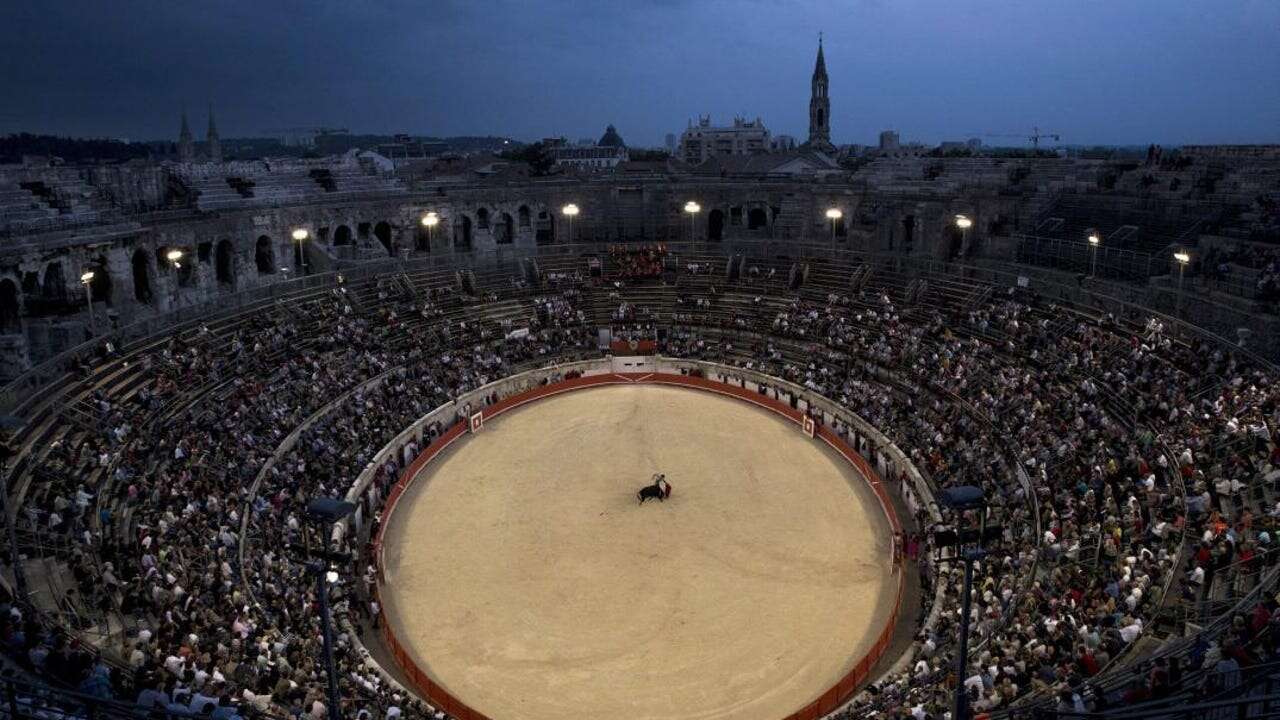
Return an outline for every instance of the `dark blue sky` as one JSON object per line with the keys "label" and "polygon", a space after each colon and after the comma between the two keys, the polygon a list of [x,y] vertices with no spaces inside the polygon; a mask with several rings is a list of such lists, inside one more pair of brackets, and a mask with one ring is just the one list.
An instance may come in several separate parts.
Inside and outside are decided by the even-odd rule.
{"label": "dark blue sky", "polygon": [[6,0],[0,7],[0,133],[19,130],[139,139],[176,137],[180,104],[187,102],[197,136],[204,132],[206,102],[214,101],[223,137],[257,135],[270,128],[327,125],[367,132],[595,137],[612,121],[630,145],[655,145],[703,112],[724,123],[737,114],[762,117],[773,132],[805,136],[809,85],[818,31],[825,32],[834,142],[873,142],[879,129],[896,128],[905,140],[939,141],[989,133],[1027,133],[1035,124],[1074,144],[1280,142],[1280,0],[343,0],[155,0]]}

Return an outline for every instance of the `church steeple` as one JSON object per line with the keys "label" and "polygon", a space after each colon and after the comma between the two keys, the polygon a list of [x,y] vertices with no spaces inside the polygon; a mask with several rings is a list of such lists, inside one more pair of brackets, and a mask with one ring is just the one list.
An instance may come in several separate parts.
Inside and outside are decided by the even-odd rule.
{"label": "church steeple", "polygon": [[817,56],[811,82],[811,96],[809,112],[810,123],[807,147],[824,152],[831,152],[835,149],[830,140],[830,109],[828,93],[828,79],[824,57],[822,39],[820,34]]}
{"label": "church steeple", "polygon": [[194,159],[194,146],[193,137],[190,129],[186,110],[184,105],[182,110],[181,121],[181,126],[177,149],[178,155],[179,162],[192,162]]}
{"label": "church steeple", "polygon": [[214,117],[212,102],[209,107],[209,115],[207,135],[208,158],[210,162],[222,162],[222,155],[219,137]]}

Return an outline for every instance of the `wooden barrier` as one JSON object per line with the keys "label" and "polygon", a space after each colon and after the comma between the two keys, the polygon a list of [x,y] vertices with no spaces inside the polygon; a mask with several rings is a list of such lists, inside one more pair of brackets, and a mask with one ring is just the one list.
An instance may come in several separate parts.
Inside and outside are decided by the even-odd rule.
{"label": "wooden barrier", "polygon": [[[739,387],[701,377],[668,373],[621,374],[614,373],[573,378],[514,394],[478,411],[484,422],[530,402],[567,392],[606,385],[657,384],[691,388],[740,399],[782,415],[803,428],[806,417],[804,413],[776,399]],[[893,571],[897,578],[897,589],[891,615],[870,651],[842,679],[813,702],[788,716],[784,720],[816,720],[839,708],[867,678],[889,647],[900,613],[905,578],[894,560]],[[456,698],[422,671],[395,636],[389,621],[382,622],[382,636],[393,657],[415,688],[439,709],[460,720],[490,720]],[[399,499],[425,466],[467,432],[471,423],[460,420],[420,453],[402,473],[389,493],[383,509],[382,521],[372,546],[380,576],[384,571],[383,536]],[[883,483],[870,463],[827,427],[817,426],[816,437],[824,441],[856,468],[876,495],[894,536],[890,545],[896,546],[902,527]]]}

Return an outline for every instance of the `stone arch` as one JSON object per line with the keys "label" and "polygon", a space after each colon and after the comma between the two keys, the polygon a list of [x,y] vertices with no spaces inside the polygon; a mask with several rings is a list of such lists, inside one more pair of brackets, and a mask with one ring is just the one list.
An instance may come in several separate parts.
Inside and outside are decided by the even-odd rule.
{"label": "stone arch", "polygon": [[13,333],[21,330],[21,324],[20,317],[21,313],[18,286],[11,278],[4,278],[0,283],[0,333]]}
{"label": "stone arch", "polygon": [[54,261],[47,264],[45,270],[41,288],[41,297],[50,300],[65,301],[67,297],[67,287],[64,269],[61,261]]}
{"label": "stone arch", "polygon": [[540,245],[554,243],[556,238],[556,224],[555,219],[550,213],[545,210],[540,210],[537,217],[535,232],[535,242]]}
{"label": "stone arch", "polygon": [[270,237],[266,235],[262,235],[257,240],[255,246],[255,261],[257,269],[259,275],[267,275],[274,274],[276,270],[273,245]]}
{"label": "stone arch", "polygon": [[724,212],[718,208],[711,210],[708,216],[707,235],[707,239],[713,242],[717,242],[721,240],[723,235],[724,219]]}
{"label": "stone arch", "polygon": [[344,246],[352,244],[352,232],[349,226],[344,224],[339,226],[334,233],[334,237],[333,244],[336,246]]}
{"label": "stone arch", "polygon": [[395,251],[392,242],[392,233],[391,226],[386,221],[381,221],[376,224],[373,230],[373,234],[381,243],[389,254],[393,255]]}
{"label": "stone arch", "polygon": [[219,283],[231,285],[235,284],[234,249],[230,240],[224,239],[218,242],[215,248],[215,274]]}
{"label": "stone arch", "polygon": [[145,304],[151,304],[154,299],[154,294],[152,288],[152,276],[150,259],[145,249],[137,248],[132,256],[131,261],[135,300]]}
{"label": "stone arch", "polygon": [[529,207],[526,205],[521,205],[518,209],[518,224],[519,228],[524,229],[531,227],[531,215]]}
{"label": "stone arch", "polygon": [[487,208],[481,207],[476,211],[477,221],[477,229],[482,230],[488,230],[490,226],[489,212]]}
{"label": "stone arch", "polygon": [[754,230],[766,228],[768,224],[767,215],[764,209],[760,207],[749,208],[747,215],[747,226],[748,230]]}
{"label": "stone arch", "polygon": [[509,244],[513,242],[514,234],[514,220],[510,214],[504,212],[500,216],[497,226],[496,239],[497,244]]}
{"label": "stone arch", "polygon": [[39,274],[33,271],[26,271],[22,276],[20,290],[22,295],[27,296],[34,295],[38,292],[40,283]]}
{"label": "stone arch", "polygon": [[460,215],[455,224],[454,231],[453,245],[456,250],[469,250],[472,246],[472,221],[467,215]]}
{"label": "stone arch", "polygon": [[94,273],[94,277],[89,283],[92,293],[93,302],[102,302],[110,306],[113,301],[113,283],[107,259],[101,255],[91,262],[87,269]]}

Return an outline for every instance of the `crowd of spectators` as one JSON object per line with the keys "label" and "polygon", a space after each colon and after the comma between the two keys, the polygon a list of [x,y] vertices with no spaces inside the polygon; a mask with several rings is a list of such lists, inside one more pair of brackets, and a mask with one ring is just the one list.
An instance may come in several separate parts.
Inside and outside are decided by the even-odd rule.
{"label": "crowd of spectators", "polygon": [[[683,297],[660,349],[664,354],[740,364],[801,384],[855,411],[901,446],[935,489],[961,484],[982,486],[999,530],[975,572],[970,663],[962,677],[954,672],[962,565],[927,532],[919,556],[924,598],[942,597],[935,622],[920,632],[914,661],[905,671],[879,680],[850,707],[845,717],[942,717],[952,689],[963,683],[980,712],[1004,708],[1030,693],[1092,707],[1109,700],[1090,681],[1147,634],[1170,585],[1195,601],[1227,567],[1272,562],[1279,506],[1265,517],[1249,517],[1223,507],[1256,483],[1275,480],[1280,461],[1270,430],[1280,414],[1280,395],[1264,372],[1212,347],[1176,342],[1158,327],[1136,334],[1112,320],[1077,317],[1013,290],[962,312],[899,307],[886,292],[833,293],[825,298]],[[81,612],[118,618],[121,668],[84,649],[58,679],[97,694],[225,718],[274,711],[319,717],[326,711],[316,594],[307,563],[295,548],[321,544],[304,508],[313,496],[343,496],[374,454],[414,420],[493,379],[595,347],[580,307],[586,289],[570,282],[529,299],[527,333],[462,312],[447,291],[417,297],[385,283],[375,287],[377,306],[357,312],[343,287],[301,309],[256,315],[227,331],[200,330],[130,359],[148,382],[118,398],[100,390],[83,403],[100,431],[50,448],[21,511],[27,527],[72,547]],[[363,564],[351,565],[330,591],[341,629],[337,641],[344,715],[369,720],[431,714],[366,663],[352,630],[378,617]],[[75,645],[64,634],[39,629],[15,607],[5,627],[6,647],[37,670]],[[1216,653],[1206,646],[1194,669],[1257,660],[1259,631],[1280,615],[1267,615],[1226,632]],[[638,277],[663,263],[659,246],[612,258]],[[1166,667],[1132,697],[1151,697],[1170,684]],[[941,531],[968,528],[979,519],[945,512]],[[383,486],[396,476],[393,462],[377,475]],[[342,538],[338,551],[358,551],[357,538]],[[926,508],[915,508],[917,525],[927,527]]]}
{"label": "crowd of spectators", "polygon": [[[481,318],[450,317],[440,308],[448,293],[396,300],[396,287],[383,284],[375,289],[380,305],[366,315],[355,312],[343,287],[302,311],[251,316],[223,337],[205,328],[131,359],[152,382],[123,399],[97,392],[89,402],[100,430],[74,446],[59,444],[36,474],[42,480],[22,508],[31,529],[43,533],[47,546],[70,542],[86,566],[75,573],[83,611],[125,635],[117,647],[102,646],[123,661],[105,683],[103,656],[91,652],[85,662],[61,663],[55,678],[104,698],[134,699],[143,706],[225,717],[266,713],[323,716],[325,700],[317,601],[299,546],[316,546],[317,536],[308,538],[304,506],[311,496],[341,496],[374,453],[419,415],[526,365],[538,365],[591,346],[573,290],[531,300],[526,332],[509,338]],[[342,630],[336,639],[345,715],[378,720],[427,709],[390,686],[359,654],[346,620],[369,613],[357,581],[334,585],[331,599]],[[16,632],[11,618],[8,645],[39,671],[46,656],[66,654],[73,641],[58,632]],[[276,458],[294,428],[305,426],[288,451]]]}
{"label": "crowd of spectators", "polygon": [[[1211,507],[1184,502],[1184,490],[1200,492],[1215,472],[1227,492],[1274,478],[1274,446],[1267,428],[1276,421],[1277,398],[1261,373],[1210,347],[1177,345],[1157,328],[1143,340],[1104,317],[1100,323],[1056,320],[1053,310],[1037,310],[1032,300],[1010,296],[956,317],[916,309],[908,320],[887,296],[829,296],[825,305],[797,299],[771,318],[754,315],[745,302],[717,313],[681,315],[687,331],[677,335],[684,351],[713,359],[718,348],[744,365],[777,374],[839,400],[896,440],[937,487],[980,482],[1005,533],[978,568],[972,625],[979,643],[966,678],[955,677],[951,643],[957,631],[955,613],[944,613],[921,641],[918,660],[907,673],[880,682],[848,712],[853,718],[896,709],[916,716],[941,717],[956,682],[965,682],[976,710],[1002,709],[1027,692],[1074,694],[1143,635],[1175,573],[1185,527],[1220,545],[1216,567],[1229,563],[1239,542],[1253,564],[1266,561],[1254,548],[1272,538],[1225,522]],[[921,569],[927,596],[939,577],[950,608],[956,608],[960,566],[925,552]],[[1207,448],[1238,441],[1249,436],[1253,454],[1237,451],[1229,463],[1230,483],[1225,486]],[[709,325],[719,332],[749,330],[751,348],[736,349],[699,331]],[[1191,393],[1201,378],[1212,378],[1223,393]],[[779,336],[796,342],[789,353],[780,349]],[[1207,560],[1198,552],[1188,557],[1189,568]]]}
{"label": "crowd of spectators", "polygon": [[661,276],[667,251],[665,244],[658,243],[651,245],[613,245],[609,247],[609,255],[612,273],[623,280],[628,280],[652,278]]}

